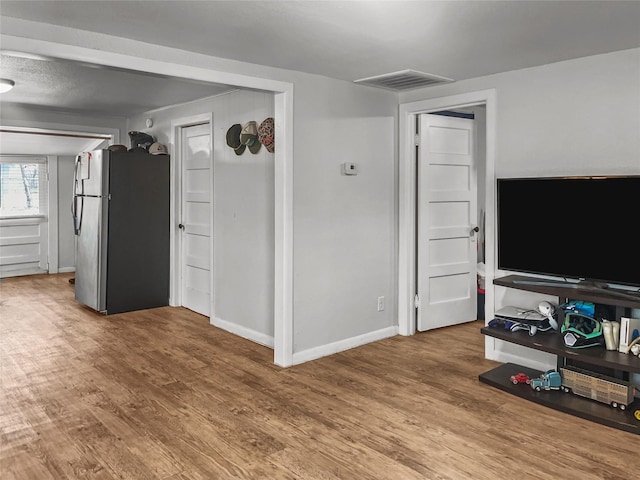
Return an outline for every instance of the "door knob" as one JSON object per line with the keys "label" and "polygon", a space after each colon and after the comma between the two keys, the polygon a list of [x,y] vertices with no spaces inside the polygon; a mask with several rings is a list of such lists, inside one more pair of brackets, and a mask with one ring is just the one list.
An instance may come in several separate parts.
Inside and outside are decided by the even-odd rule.
{"label": "door knob", "polygon": [[178,226],[179,229],[184,230],[185,230],[185,227],[181,222]]}
{"label": "door knob", "polygon": [[475,233],[479,232],[479,228],[480,227],[476,226],[473,228],[473,232],[477,232]]}

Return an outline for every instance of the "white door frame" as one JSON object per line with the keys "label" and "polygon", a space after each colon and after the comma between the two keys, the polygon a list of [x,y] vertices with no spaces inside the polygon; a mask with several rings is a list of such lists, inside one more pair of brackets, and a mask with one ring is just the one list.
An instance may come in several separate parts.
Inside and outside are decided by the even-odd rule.
{"label": "white door frame", "polygon": [[0,43],[5,50],[17,51],[57,58],[80,61],[127,69],[242,87],[274,92],[275,128],[275,135],[278,139],[278,146],[274,155],[275,210],[274,327],[274,363],[284,367],[293,365],[293,145],[293,115],[294,83],[262,78],[176,63],[171,61],[160,61],[148,58],[36,39],[4,34],[0,34]]}
{"label": "white door frame", "polygon": [[60,211],[66,211],[63,207],[59,205],[58,198],[58,155],[47,155],[48,200],[48,259],[48,274],[59,274],[59,248],[58,244],[59,234],[59,215]]}
{"label": "white door frame", "polygon": [[416,117],[420,114],[482,104],[486,105],[487,138],[486,143],[486,224],[488,226],[485,237],[486,289],[485,295],[487,318],[492,318],[493,314],[494,238],[495,212],[495,182],[494,175],[496,132],[496,91],[491,89],[402,104],[399,107],[399,230],[398,289],[398,311],[399,335],[412,335],[416,333],[416,312],[414,304],[414,298],[417,291],[416,268],[416,194],[417,171],[415,161],[415,133]]}
{"label": "white door frame", "polygon": [[[214,165],[213,112],[175,119],[171,121],[170,144],[171,159],[170,176],[171,180],[170,199],[171,210],[170,217],[170,280],[169,305],[174,306],[182,306],[182,238],[180,230],[177,225],[181,222],[182,194],[182,129],[195,125],[208,123],[210,139],[210,153],[211,163],[210,168],[211,216],[214,211]],[[210,264],[209,262],[211,292],[210,317],[213,316],[214,282],[213,268],[214,256],[214,221],[211,217],[209,246]]]}

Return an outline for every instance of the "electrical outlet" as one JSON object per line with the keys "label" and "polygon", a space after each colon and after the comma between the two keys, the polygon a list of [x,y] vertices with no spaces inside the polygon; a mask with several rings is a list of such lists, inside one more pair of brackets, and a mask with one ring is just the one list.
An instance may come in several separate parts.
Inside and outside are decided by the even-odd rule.
{"label": "electrical outlet", "polygon": [[385,297],[384,296],[380,296],[377,300],[377,309],[380,313],[380,311],[384,311],[385,307],[385,305],[384,301]]}

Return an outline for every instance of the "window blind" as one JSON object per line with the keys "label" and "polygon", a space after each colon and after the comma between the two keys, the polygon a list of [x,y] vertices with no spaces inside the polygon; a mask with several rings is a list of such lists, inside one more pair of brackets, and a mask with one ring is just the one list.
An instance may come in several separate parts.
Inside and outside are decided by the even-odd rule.
{"label": "window blind", "polygon": [[21,156],[0,156],[0,217],[30,216],[37,215],[46,215],[48,211],[47,157]]}

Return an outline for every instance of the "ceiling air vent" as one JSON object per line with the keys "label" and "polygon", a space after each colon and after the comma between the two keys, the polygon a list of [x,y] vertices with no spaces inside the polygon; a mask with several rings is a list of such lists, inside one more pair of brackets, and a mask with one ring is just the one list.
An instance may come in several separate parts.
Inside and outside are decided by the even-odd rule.
{"label": "ceiling air vent", "polygon": [[395,91],[402,91],[453,82],[454,80],[448,78],[425,73],[413,70],[405,70],[396,72],[356,80],[353,82]]}

